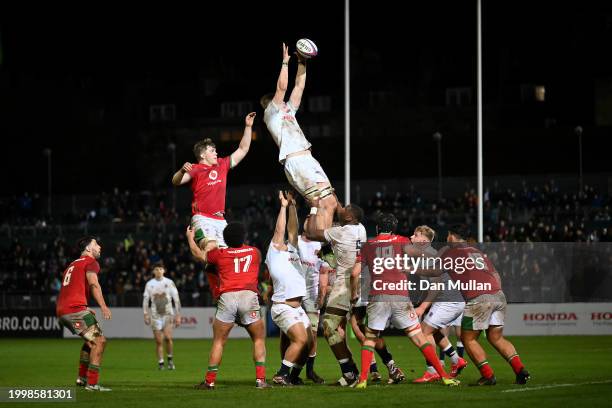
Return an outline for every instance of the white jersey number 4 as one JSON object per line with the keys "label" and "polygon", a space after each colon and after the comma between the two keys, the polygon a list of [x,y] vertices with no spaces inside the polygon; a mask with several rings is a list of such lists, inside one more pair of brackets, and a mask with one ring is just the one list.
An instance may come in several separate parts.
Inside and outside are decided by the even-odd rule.
{"label": "white jersey number 4", "polygon": [[241,272],[240,268],[241,264],[245,264],[242,268],[242,272],[247,272],[252,261],[252,255],[248,255],[240,258],[234,258],[235,272],[235,273],[239,273]]}

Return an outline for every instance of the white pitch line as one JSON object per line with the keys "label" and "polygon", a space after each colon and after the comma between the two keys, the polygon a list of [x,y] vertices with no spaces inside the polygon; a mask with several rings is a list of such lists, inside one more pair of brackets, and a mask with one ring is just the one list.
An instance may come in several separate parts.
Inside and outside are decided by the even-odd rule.
{"label": "white pitch line", "polygon": [[606,380],[602,381],[598,381],[578,383],[561,384],[545,385],[546,386],[532,387],[515,389],[511,389],[500,391],[505,393],[508,392],[518,392],[533,391],[545,389],[565,387],[569,387],[587,385],[604,384],[608,383],[612,383],[612,380]]}

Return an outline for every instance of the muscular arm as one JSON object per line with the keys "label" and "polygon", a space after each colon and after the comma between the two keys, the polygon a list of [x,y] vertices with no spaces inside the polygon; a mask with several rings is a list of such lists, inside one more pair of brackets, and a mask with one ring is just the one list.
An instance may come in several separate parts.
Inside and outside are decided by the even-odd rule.
{"label": "muscular arm", "polygon": [[272,239],[272,243],[278,245],[283,245],[285,240],[286,216],[286,207],[281,205],[277,219],[274,234]]}
{"label": "muscular arm", "polygon": [[329,272],[332,268],[325,267],[321,267],[319,271],[319,292],[317,302],[318,308],[322,307],[326,296],[329,280]]}
{"label": "muscular arm", "polygon": [[288,207],[288,213],[289,211],[287,229],[289,242],[296,248],[298,244],[298,228],[299,230],[298,221],[297,210],[295,204],[291,203]]}
{"label": "muscular arm", "polygon": [[110,311],[105,302],[98,279],[98,277],[96,273],[92,271],[87,271],[86,276],[88,283],[90,292],[92,296],[98,304],[102,310],[103,317],[106,319],[110,319],[111,315]]}
{"label": "muscular arm", "polygon": [[290,57],[288,52],[288,48],[283,42],[283,58],[281,68],[277,82],[276,90],[274,96],[272,100],[273,103],[280,107],[284,101],[284,97],[288,87],[288,65]]}
{"label": "muscular arm", "polygon": [[324,216],[325,209],[319,207],[316,215],[310,215],[311,218],[307,224],[306,233],[308,239],[321,242],[326,242],[324,231],[318,224],[322,223],[325,217]]}
{"label": "muscular arm", "polygon": [[195,232],[190,226],[187,229],[186,235],[190,250],[191,253],[194,259],[204,264],[208,263],[207,262],[207,256],[208,252],[218,247],[213,245],[214,246],[207,245],[205,250],[202,250],[195,241]]}
{"label": "muscular arm", "polygon": [[187,183],[191,181],[191,177],[189,173],[192,169],[192,164],[187,162],[173,175],[172,180],[172,184],[176,186],[179,186]]}
{"label": "muscular arm", "polygon": [[246,116],[245,121],[245,126],[243,136],[240,142],[238,149],[233,152],[230,157],[231,159],[231,166],[232,168],[238,165],[244,158],[247,154],[250,148],[252,137],[252,127],[256,113],[252,112]]}
{"label": "muscular arm", "polygon": [[300,60],[298,64],[298,68],[296,76],[295,83],[294,87],[290,96],[290,102],[294,109],[297,111],[301,103],[301,101],[306,82],[306,64],[304,61]]}

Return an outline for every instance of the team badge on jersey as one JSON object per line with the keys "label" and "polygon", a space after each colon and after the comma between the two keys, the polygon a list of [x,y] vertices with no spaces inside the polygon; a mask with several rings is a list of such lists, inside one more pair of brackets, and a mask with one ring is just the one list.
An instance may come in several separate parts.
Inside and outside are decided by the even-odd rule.
{"label": "team badge on jersey", "polygon": [[209,178],[212,180],[216,180],[218,176],[218,172],[215,170],[211,170],[209,174]]}

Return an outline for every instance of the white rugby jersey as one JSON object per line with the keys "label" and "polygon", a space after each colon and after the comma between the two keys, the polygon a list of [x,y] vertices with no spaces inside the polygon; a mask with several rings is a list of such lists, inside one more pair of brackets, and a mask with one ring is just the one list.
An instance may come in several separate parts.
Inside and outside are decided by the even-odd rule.
{"label": "white rugby jersey", "polygon": [[274,244],[270,243],[266,257],[266,263],[272,279],[273,288],[274,292],[272,298],[272,302],[282,302],[288,299],[306,296],[306,284],[298,249],[287,243],[288,251],[281,251],[275,248]]}
{"label": "white rugby jersey", "polygon": [[343,226],[336,226],[324,230],[325,239],[331,244],[338,265],[336,273],[336,278],[342,278],[349,275],[356,261],[356,257],[361,247],[367,240],[367,236],[365,228],[362,224],[348,224]]}
{"label": "white rugby jersey", "polygon": [[298,247],[303,270],[305,274],[307,298],[316,301],[318,296],[319,288],[319,274],[321,267],[330,267],[327,263],[318,257],[317,253],[321,248],[321,243],[317,241],[311,241],[304,238],[300,235],[298,238]]}
{"label": "white rugby jersey", "polygon": [[[143,310],[145,314],[150,314],[153,319],[168,315],[174,315],[174,309],[172,305],[172,301],[173,299],[178,312],[180,309],[180,301],[177,289],[175,285],[171,279],[162,276],[162,280],[158,280],[154,278],[148,281],[146,284],[143,296]],[[149,300],[151,304],[149,308]]]}
{"label": "white rugby jersey", "polygon": [[264,121],[275,142],[279,147],[279,162],[284,163],[287,155],[309,149],[311,145],[306,138],[295,118],[296,109],[288,102],[279,107],[271,100],[264,113]]}

